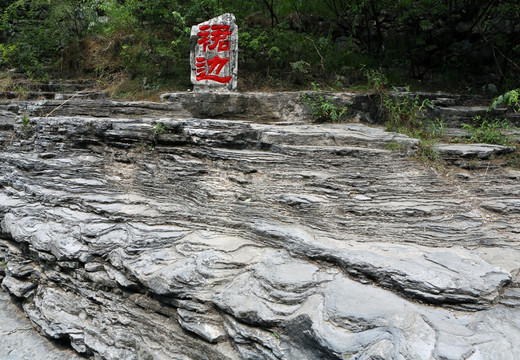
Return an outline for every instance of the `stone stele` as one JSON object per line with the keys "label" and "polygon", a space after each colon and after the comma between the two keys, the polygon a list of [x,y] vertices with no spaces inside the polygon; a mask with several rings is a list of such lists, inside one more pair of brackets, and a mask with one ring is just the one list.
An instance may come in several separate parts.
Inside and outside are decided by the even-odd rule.
{"label": "stone stele", "polygon": [[196,25],[191,28],[190,45],[191,80],[194,85],[195,90],[209,91],[210,90],[236,90],[237,82],[238,48],[238,28],[235,22],[235,16],[232,14],[224,14],[208,21]]}

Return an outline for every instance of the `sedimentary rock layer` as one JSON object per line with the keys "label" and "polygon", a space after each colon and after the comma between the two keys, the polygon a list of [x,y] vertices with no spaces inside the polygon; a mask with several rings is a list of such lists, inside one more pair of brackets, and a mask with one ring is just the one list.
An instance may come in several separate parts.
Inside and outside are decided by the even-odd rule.
{"label": "sedimentary rock layer", "polygon": [[[358,124],[311,125],[259,124],[238,121],[162,118],[31,117],[28,121],[4,111],[1,126],[0,196],[2,287],[22,302],[24,310],[40,333],[69,343],[78,353],[100,359],[409,359],[515,359],[520,357],[520,224],[520,172],[496,167],[471,172],[450,168],[443,174],[411,160],[418,140]],[[387,150],[397,143],[400,151]]]}

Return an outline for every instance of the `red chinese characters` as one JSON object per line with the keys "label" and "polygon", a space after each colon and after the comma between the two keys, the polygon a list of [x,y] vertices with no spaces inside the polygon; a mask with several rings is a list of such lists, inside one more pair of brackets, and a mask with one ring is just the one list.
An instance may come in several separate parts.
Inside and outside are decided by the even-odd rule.
{"label": "red chinese characters", "polygon": [[218,54],[211,58],[201,57],[196,57],[196,81],[206,80],[210,80],[222,83],[229,83],[233,76],[219,76],[222,70],[229,61],[230,42],[229,37],[232,33],[229,25],[201,25],[197,34],[199,38],[198,45],[202,47],[202,51],[204,54],[210,51],[222,52],[227,53],[225,57],[220,57]]}

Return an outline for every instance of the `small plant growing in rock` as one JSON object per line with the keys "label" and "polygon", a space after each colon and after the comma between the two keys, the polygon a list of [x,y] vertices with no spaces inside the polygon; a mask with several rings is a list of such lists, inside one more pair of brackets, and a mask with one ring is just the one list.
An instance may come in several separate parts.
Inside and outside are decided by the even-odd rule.
{"label": "small plant growing in rock", "polygon": [[430,166],[434,166],[437,170],[441,170],[444,165],[444,161],[442,157],[436,149],[434,148],[435,140],[424,140],[419,143],[418,149],[416,155],[416,159],[421,162]]}
{"label": "small plant growing in rock", "polygon": [[385,146],[387,150],[397,151],[401,151],[406,149],[407,148],[406,144],[405,144],[401,142],[394,141],[387,143],[386,146]]}
{"label": "small plant growing in rock", "polygon": [[161,122],[157,122],[154,127],[154,134],[156,135],[163,134],[167,132],[167,129],[165,125]]}
{"label": "small plant growing in rock", "polygon": [[316,94],[314,95],[302,94],[302,101],[310,107],[313,121],[322,123],[323,122],[337,122],[341,121],[348,109],[347,107],[339,106],[335,105],[333,101],[333,96],[326,96],[318,87],[316,83],[312,83]]}
{"label": "small plant growing in rock", "polygon": [[422,122],[422,126],[424,127],[426,137],[431,138],[442,138],[446,137],[446,134],[447,130],[445,122],[441,119],[439,118],[435,118],[434,120]]}
{"label": "small plant growing in rock", "polygon": [[[385,124],[388,130],[403,133],[413,137],[421,137],[423,131],[421,118],[424,118],[426,109],[434,109],[432,102],[428,99],[421,100],[418,95],[412,96],[409,94],[410,88],[406,85],[404,93],[395,87],[393,87],[393,94],[387,90],[388,81],[384,73],[380,70],[370,69],[365,69],[365,75],[367,82],[367,87],[374,91],[379,100],[379,115],[386,119]],[[425,131],[429,132],[430,128]]]}
{"label": "small plant growing in rock", "polygon": [[30,122],[28,116],[24,114],[22,118],[22,125],[24,129],[24,130],[28,131],[29,130]]}
{"label": "small plant growing in rock", "polygon": [[22,134],[24,138],[29,138],[32,134],[32,125],[29,118],[26,114],[24,114],[21,119],[21,123],[23,130],[23,134]]}
{"label": "small plant growing in rock", "polygon": [[364,73],[367,80],[367,85],[368,89],[374,90],[378,93],[382,93],[386,92],[386,88],[388,81],[386,76],[381,70],[373,69],[364,69]]}

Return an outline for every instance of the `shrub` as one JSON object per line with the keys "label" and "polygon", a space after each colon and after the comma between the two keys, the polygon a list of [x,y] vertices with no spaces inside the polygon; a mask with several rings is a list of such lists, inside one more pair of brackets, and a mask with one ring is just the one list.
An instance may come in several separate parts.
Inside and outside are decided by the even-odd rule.
{"label": "shrub", "polygon": [[302,94],[302,98],[303,102],[307,104],[310,108],[312,116],[313,121],[318,122],[337,122],[341,121],[348,109],[347,107],[343,107],[335,105],[333,96],[329,96],[325,95],[322,91],[318,89],[316,84],[313,84],[315,88],[316,94]]}
{"label": "shrub", "polygon": [[88,33],[91,26],[97,18],[96,7],[96,2],[92,1],[57,0],[52,2],[44,0],[16,0],[6,7],[1,15],[1,30],[8,35],[8,41],[2,45],[2,61],[4,66],[16,67],[25,72],[31,77],[36,78],[46,77],[47,70],[56,58],[56,54],[61,54],[66,45],[81,38]]}
{"label": "shrub", "polygon": [[497,106],[504,105],[510,107],[514,112],[518,112],[520,109],[519,94],[520,96],[520,89],[515,89],[509,91],[498,97],[493,101],[488,110],[491,111],[496,110]]}
{"label": "shrub", "polygon": [[485,118],[483,119],[478,115],[473,121],[480,124],[476,125],[469,124],[465,123],[461,126],[470,133],[469,142],[503,145],[511,145],[512,138],[504,132],[511,129],[508,123],[507,119],[490,118],[492,119]]}
{"label": "shrub", "polygon": [[403,129],[417,130],[422,124],[421,120],[425,114],[425,110],[429,108],[433,110],[433,105],[428,98],[421,101],[418,95],[412,96],[408,94],[392,94],[384,93],[382,101],[383,105],[384,113],[386,120],[385,124],[390,131],[397,131]]}

